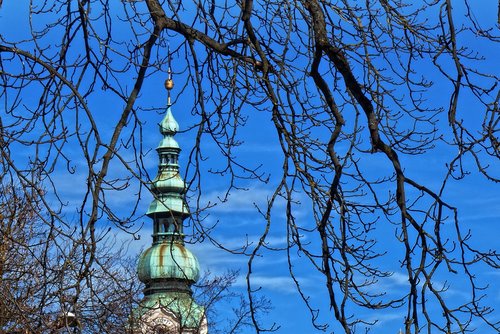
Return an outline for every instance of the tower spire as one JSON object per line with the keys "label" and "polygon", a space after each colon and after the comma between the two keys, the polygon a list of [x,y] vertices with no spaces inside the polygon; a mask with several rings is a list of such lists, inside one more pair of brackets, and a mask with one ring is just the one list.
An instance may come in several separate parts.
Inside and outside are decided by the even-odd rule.
{"label": "tower spire", "polygon": [[179,173],[178,158],[181,150],[177,142],[174,138],[179,129],[179,125],[173,116],[171,108],[171,91],[173,87],[172,74],[169,55],[168,77],[164,84],[168,94],[167,103],[167,110],[165,116],[159,125],[163,138],[156,149],[159,157],[158,173],[151,185],[151,190],[154,196],[146,214],[153,222],[153,245],[141,254],[138,265],[138,277],[145,284],[144,297],[137,312],[142,324],[138,332],[142,334],[157,333],[157,326],[163,326],[167,332],[183,334],[207,334],[207,328],[204,308],[195,303],[192,297],[191,285],[199,279],[199,265],[195,256],[185,247],[183,227],[183,221],[190,216],[188,206],[185,200],[185,184]]}
{"label": "tower spire", "polygon": [[174,85],[172,78],[171,61],[170,46],[168,46],[168,77],[166,81],[165,82],[165,87],[167,90],[167,104],[169,108],[171,105],[171,90],[173,89]]}

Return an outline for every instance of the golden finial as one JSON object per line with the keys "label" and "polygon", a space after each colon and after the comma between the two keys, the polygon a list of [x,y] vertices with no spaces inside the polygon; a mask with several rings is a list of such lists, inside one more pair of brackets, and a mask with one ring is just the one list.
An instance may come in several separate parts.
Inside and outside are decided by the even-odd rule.
{"label": "golden finial", "polygon": [[172,80],[172,72],[170,69],[170,65],[168,68],[168,78],[169,79],[165,80],[165,87],[167,90],[168,94],[167,103],[169,106],[173,104],[171,102],[170,99],[170,92],[174,86],[174,80]]}
{"label": "golden finial", "polygon": [[164,84],[166,89],[169,91],[173,88],[174,84],[173,80],[170,78],[168,78],[165,82]]}

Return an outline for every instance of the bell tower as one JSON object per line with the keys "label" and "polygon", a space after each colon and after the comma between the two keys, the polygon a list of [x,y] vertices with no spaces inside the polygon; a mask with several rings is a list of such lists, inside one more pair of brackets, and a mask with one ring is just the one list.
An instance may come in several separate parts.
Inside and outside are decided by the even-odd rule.
{"label": "bell tower", "polygon": [[163,333],[168,334],[208,334],[207,323],[204,309],[195,302],[192,296],[191,286],[199,279],[199,265],[197,259],[186,247],[184,241],[183,222],[190,214],[185,198],[186,189],[185,184],[179,173],[178,157],[181,150],[174,137],[180,127],[173,116],[170,93],[174,85],[172,78],[171,70],[169,65],[168,78],[164,83],[168,93],[168,97],[166,114],[160,124],[160,132],[163,136],[156,150],[159,157],[158,174],[152,182],[151,188],[154,198],[150,205],[146,215],[152,219],[153,225],[152,245],[141,254],[137,270],[140,281],[145,284],[144,297],[134,315],[134,333],[147,334]]}

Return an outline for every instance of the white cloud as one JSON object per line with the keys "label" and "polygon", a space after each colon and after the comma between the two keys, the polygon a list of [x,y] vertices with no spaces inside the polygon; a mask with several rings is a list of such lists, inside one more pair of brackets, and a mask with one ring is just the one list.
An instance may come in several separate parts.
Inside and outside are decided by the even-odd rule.
{"label": "white cloud", "polygon": [[[246,190],[233,190],[226,196],[226,189],[217,190],[209,192],[203,195],[202,200],[202,207],[208,205],[213,206],[207,212],[221,218],[216,215],[226,215],[231,214],[232,219],[230,224],[247,225],[253,225],[257,222],[264,222],[264,217],[257,211],[260,210],[265,213],[275,190],[273,186],[264,187],[260,184],[255,186],[251,186]],[[293,206],[293,216],[299,220],[307,216],[310,210],[309,199],[302,193],[296,193]],[[286,216],[286,200],[278,196],[274,201],[272,215],[273,219],[284,219]],[[224,216],[224,220],[228,219]]]}
{"label": "white cloud", "polygon": [[389,311],[381,312],[377,312],[377,314],[369,317],[366,320],[371,323],[375,323],[374,326],[379,326],[384,325],[394,320],[400,320],[400,321],[403,326],[404,318],[405,315],[404,310],[401,312],[387,312]]}
{"label": "white cloud", "polygon": [[[268,200],[271,198],[273,189],[268,189],[260,187],[256,187],[246,190],[232,190],[226,198],[224,191],[213,191],[203,196],[204,203],[216,205],[209,210],[215,212],[235,213],[248,212],[256,212],[256,206],[262,209],[267,208]],[[282,201],[278,201],[275,205],[283,205]]]}
{"label": "white cloud", "polygon": [[[394,294],[406,291],[409,287],[408,277],[405,273],[399,272],[393,272],[392,275],[386,278],[381,278],[379,282],[371,287],[377,292],[386,292],[390,294]],[[437,279],[432,279],[432,287],[437,291],[443,290],[440,294],[444,297],[459,297],[463,299],[471,298],[467,290],[463,291],[458,289],[459,288],[458,283],[452,289],[450,282],[444,282]],[[422,290],[425,278],[421,277],[417,287]],[[426,294],[431,295],[432,293],[428,287],[426,287]]]}
{"label": "white cloud", "polygon": [[[296,286],[292,279],[288,276],[271,276],[251,275],[250,280],[252,290],[258,289],[260,288],[273,291],[282,293],[293,294],[297,292]],[[247,286],[246,276],[240,275],[234,285],[237,287],[246,288]],[[301,285],[307,280],[300,279]]]}

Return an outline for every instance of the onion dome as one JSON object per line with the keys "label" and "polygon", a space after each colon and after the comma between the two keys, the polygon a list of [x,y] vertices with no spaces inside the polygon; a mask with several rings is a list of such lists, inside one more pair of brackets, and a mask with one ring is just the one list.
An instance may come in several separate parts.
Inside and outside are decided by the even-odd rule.
{"label": "onion dome", "polygon": [[170,106],[167,108],[167,112],[164,118],[160,124],[160,132],[164,135],[168,135],[172,136],[176,134],[178,132],[179,128],[178,122],[175,119],[172,114]]}
{"label": "onion dome", "polygon": [[200,271],[198,262],[195,256],[179,242],[170,242],[168,243],[159,243],[154,245],[141,254],[138,265],[138,274],[140,281],[147,285],[157,280],[175,279],[182,280],[186,280],[192,283],[196,282],[199,278]]}
{"label": "onion dome", "polygon": [[185,184],[178,172],[174,172],[166,170],[164,171],[160,171],[159,175],[153,181],[153,188],[156,193],[171,193],[184,194],[185,190]]}
{"label": "onion dome", "polygon": [[162,139],[159,144],[157,148],[158,153],[159,152],[168,151],[172,151],[177,153],[177,155],[180,151],[179,145],[175,139],[169,135]]}

